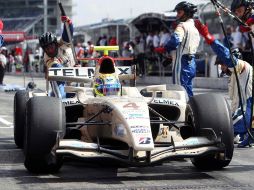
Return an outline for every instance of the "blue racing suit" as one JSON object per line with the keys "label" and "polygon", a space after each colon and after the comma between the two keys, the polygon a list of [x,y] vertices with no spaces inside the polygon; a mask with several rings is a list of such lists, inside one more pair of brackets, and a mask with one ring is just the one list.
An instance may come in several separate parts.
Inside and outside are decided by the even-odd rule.
{"label": "blue racing suit", "polygon": [[[64,26],[62,37],[58,43],[58,51],[57,56],[52,58],[47,55],[48,54],[44,54],[44,61],[47,67],[47,68],[54,67],[65,67],[74,66],[75,64],[72,53],[69,39],[67,33],[66,27]],[[52,81],[51,83],[52,91],[52,96],[62,96],[59,98],[66,98],[66,94],[64,90],[65,82],[56,81]],[[73,35],[73,26],[71,22],[69,25],[71,35]],[[58,90],[57,88],[58,86]]]}
{"label": "blue racing suit", "polygon": [[195,55],[200,41],[199,31],[195,28],[194,21],[193,19],[188,19],[187,21],[179,23],[176,28],[173,34],[169,40],[170,41],[166,41],[164,45],[167,51],[169,52],[173,50],[176,50],[176,57],[175,62],[173,68],[173,84],[179,84],[183,86],[186,90],[187,93],[189,97],[193,97],[192,84],[192,79],[195,77],[196,71]]}
{"label": "blue racing suit", "polygon": [[[246,133],[247,132],[240,108],[240,101],[239,99],[237,86],[235,74],[233,70],[234,65],[233,64],[230,57],[230,53],[229,49],[224,46],[217,40],[216,40],[210,45],[213,50],[217,55],[222,62],[228,66],[229,70],[231,70],[232,74],[230,78],[229,89],[229,93],[232,100],[233,123],[234,127],[234,131],[235,135],[239,134],[242,135]],[[233,57],[235,64],[236,71],[239,79],[241,95],[244,108],[244,112],[246,121],[246,126],[249,127],[250,125],[251,112],[252,98],[252,68],[250,64],[249,63],[235,57]]]}

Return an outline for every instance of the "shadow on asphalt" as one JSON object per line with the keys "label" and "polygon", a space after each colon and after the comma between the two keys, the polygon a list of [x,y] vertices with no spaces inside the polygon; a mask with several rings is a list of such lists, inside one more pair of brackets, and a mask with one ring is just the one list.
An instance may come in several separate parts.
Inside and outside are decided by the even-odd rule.
{"label": "shadow on asphalt", "polygon": [[[25,168],[14,171],[8,171],[0,170],[1,174],[5,173],[4,175],[0,175],[0,177],[14,177],[20,184],[41,183],[58,183],[81,182],[90,182],[100,184],[122,184],[123,181],[131,181],[162,180],[216,180],[213,176],[209,174],[209,171],[202,171],[198,170],[189,162],[182,162],[180,163],[175,161],[152,167],[151,166],[143,167],[125,167],[125,168],[114,166],[117,163],[112,163],[112,160],[104,160],[104,164],[100,163],[102,161],[91,161],[87,162],[75,161],[67,160],[61,169],[59,173],[48,175],[35,175],[27,172]],[[230,166],[220,171],[224,173],[226,172],[229,173],[252,171],[254,170],[254,165],[230,165]]]}

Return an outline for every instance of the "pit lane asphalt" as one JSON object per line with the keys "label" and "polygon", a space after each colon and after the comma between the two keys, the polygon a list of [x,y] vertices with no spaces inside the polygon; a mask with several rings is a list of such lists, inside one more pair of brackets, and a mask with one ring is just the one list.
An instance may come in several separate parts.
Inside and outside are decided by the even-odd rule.
{"label": "pit lane asphalt", "polygon": [[[176,161],[167,162],[161,165],[146,167],[126,167],[120,166],[109,160],[105,160],[99,159],[95,160],[87,160],[83,162],[70,159],[66,160],[59,173],[52,175],[35,175],[27,172],[23,165],[24,158],[22,151],[16,148],[13,139],[13,100],[14,92],[0,92],[0,190],[43,189],[65,190],[74,189],[113,189],[132,190],[137,189],[141,190],[168,189],[242,189],[254,189],[254,182],[253,178],[254,172],[254,153],[253,148],[249,148],[243,149],[235,148],[234,156],[230,165],[221,171],[197,171],[188,159]],[[16,84],[23,85],[23,78],[20,76],[5,76],[5,84]],[[223,94],[227,99],[227,92],[222,90],[199,89],[195,89],[195,93],[208,93],[213,92]],[[41,78],[34,78],[38,88],[45,89],[45,81]],[[27,77],[26,83],[30,81]]]}

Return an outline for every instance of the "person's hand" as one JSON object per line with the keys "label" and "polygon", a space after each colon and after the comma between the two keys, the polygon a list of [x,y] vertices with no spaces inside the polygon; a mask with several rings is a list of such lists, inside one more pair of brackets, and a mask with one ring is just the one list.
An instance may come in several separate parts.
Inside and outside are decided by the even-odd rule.
{"label": "person's hand", "polygon": [[163,47],[156,47],[158,48],[154,48],[154,51],[158,53],[162,54],[166,52],[166,49]]}
{"label": "person's hand", "polygon": [[70,24],[72,23],[71,19],[67,16],[61,16],[61,20],[64,24],[66,21],[69,25]]}
{"label": "person's hand", "polygon": [[82,64],[78,63],[73,66],[75,67],[81,67],[81,65]]}
{"label": "person's hand", "polygon": [[173,30],[175,30],[178,24],[176,21],[173,21],[171,27],[172,25]]}
{"label": "person's hand", "polygon": [[250,26],[254,24],[254,18],[252,17],[251,17],[244,23],[249,26],[245,26],[241,25],[239,28],[240,32],[245,33],[246,32],[250,32],[251,31],[251,27]]}
{"label": "person's hand", "polygon": [[213,43],[215,39],[213,35],[209,33],[208,28],[208,27],[200,22],[200,20],[196,19],[195,20],[195,26],[199,32],[205,39],[206,41],[209,45]]}

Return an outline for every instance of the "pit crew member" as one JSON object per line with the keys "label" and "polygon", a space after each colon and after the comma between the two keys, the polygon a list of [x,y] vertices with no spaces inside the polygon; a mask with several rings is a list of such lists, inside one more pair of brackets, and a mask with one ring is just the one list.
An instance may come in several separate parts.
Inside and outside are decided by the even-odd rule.
{"label": "pit crew member", "polygon": [[200,37],[198,32],[194,25],[193,17],[195,12],[197,12],[197,7],[189,2],[183,1],[176,5],[174,10],[178,12],[176,18],[179,23],[176,28],[170,39],[164,43],[164,46],[168,52],[173,51],[171,50],[176,50],[176,58],[175,63],[173,69],[173,83],[182,85],[186,90],[189,97],[193,96],[192,85],[192,79],[195,77],[196,71],[195,55],[200,41]]}
{"label": "pit crew member", "polygon": [[[235,135],[239,134],[243,136],[243,141],[237,146],[241,147],[245,147],[251,143],[253,143],[253,141],[248,134],[246,127],[250,126],[251,111],[252,99],[252,68],[249,63],[242,60],[239,52],[235,51],[232,51],[233,55],[234,63],[232,61],[230,55],[230,50],[224,46],[217,40],[215,40],[214,36],[210,34],[206,25],[202,24],[199,20],[195,20],[195,24],[200,34],[204,37],[206,41],[217,55],[218,59],[217,60],[217,64],[220,64],[223,71],[228,73],[228,71],[232,73],[230,78],[229,89],[229,94],[232,101],[232,106],[233,119],[234,131]],[[239,79],[241,95],[242,95],[242,100],[244,107],[244,112],[246,121],[246,125],[245,127],[244,117],[242,117],[242,113],[240,107],[240,99],[239,99],[235,74],[233,70],[234,64],[235,64],[236,71]]]}
{"label": "pit crew member", "polygon": [[[254,15],[252,9],[252,5],[254,5],[254,4],[253,0],[233,0],[231,6],[231,10],[249,26],[252,26],[254,23]],[[244,33],[244,32],[248,32],[252,30],[250,29],[253,27],[246,27],[241,25],[240,27],[240,31]]]}
{"label": "pit crew member", "polygon": [[[56,35],[51,32],[47,32],[41,35],[39,39],[39,43],[42,48],[44,51],[44,62],[47,68],[47,69],[51,67],[63,67],[74,66],[75,64],[72,53],[70,43],[70,39],[68,38],[66,26],[64,26],[64,27],[61,39],[58,42]],[[55,82],[51,82],[51,84],[54,96],[57,94],[61,96],[61,98],[66,98],[66,93],[64,92],[64,88],[65,82]],[[65,16],[61,16],[62,23],[63,22],[68,22],[71,34],[72,36],[73,34],[73,27],[72,22],[69,17]],[[57,83],[57,85],[52,84]],[[58,88],[55,87],[58,86]]]}

